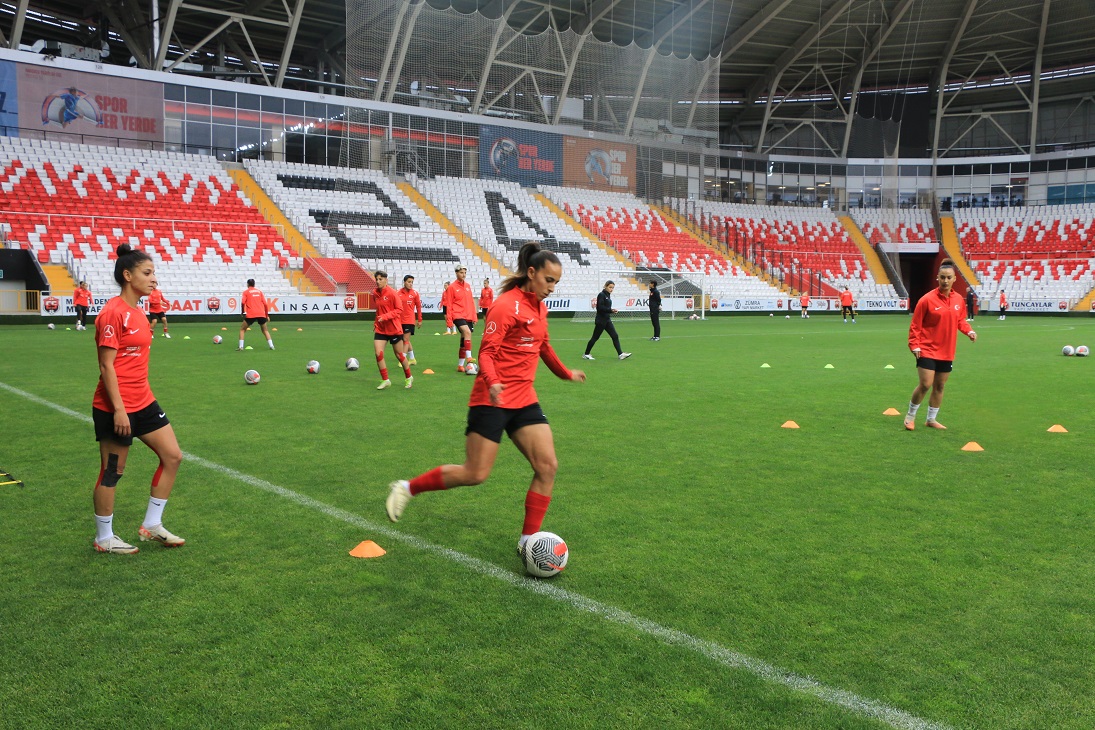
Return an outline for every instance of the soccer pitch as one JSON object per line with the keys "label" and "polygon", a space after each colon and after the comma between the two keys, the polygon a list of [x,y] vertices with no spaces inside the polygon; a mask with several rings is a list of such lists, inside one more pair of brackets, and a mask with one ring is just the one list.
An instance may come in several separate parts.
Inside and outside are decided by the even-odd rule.
{"label": "soccer pitch", "polygon": [[[617,322],[629,360],[618,361],[606,336],[597,343],[594,363],[579,358],[593,326],[552,319],[553,344],[567,366],[587,371],[586,384],[561,382],[542,366],[536,389],[553,428],[561,468],[544,528],[563,535],[571,550],[567,571],[549,582],[526,578],[514,551],[530,469],[507,439],[486,484],[416,497],[395,526],[383,514],[388,482],[463,459],[463,429],[471,378],[455,373],[456,341],[433,320],[415,340],[415,386],[408,392],[388,350],[393,388],[378,392],[370,321],[272,322],[277,351],[267,351],[257,329],[247,335],[254,351],[235,352],[236,324],[178,323],[152,349],[151,382],[186,455],[164,522],[188,544],[173,551],[146,542],[135,557],[94,553],[91,490],[99,468],[89,409],[98,374],[91,332],[0,326],[0,468],[26,484],[0,486],[0,708],[0,727],[361,728],[1090,728],[1095,726],[1095,563],[1094,496],[1095,358],[1061,357],[1062,345],[1095,345],[1095,319],[987,316],[974,321],[978,343],[962,339],[939,419],[948,431],[924,429],[925,404],[911,433],[885,409],[904,411],[917,377],[906,343],[908,316],[863,315],[854,326],[831,316],[663,321],[662,342],[652,343],[648,322]],[[136,443],[118,490],[114,530],[134,542],[156,463],[149,449]],[[388,554],[364,561],[347,555],[362,540],[375,540]],[[263,375],[256,387],[243,383],[249,367]],[[310,358],[323,363],[317,376],[304,371]],[[351,355],[362,362],[356,373],[342,367]]]}

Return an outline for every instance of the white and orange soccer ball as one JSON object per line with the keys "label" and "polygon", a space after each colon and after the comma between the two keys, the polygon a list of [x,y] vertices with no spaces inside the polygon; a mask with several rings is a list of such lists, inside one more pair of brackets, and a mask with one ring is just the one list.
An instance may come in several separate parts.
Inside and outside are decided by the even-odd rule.
{"label": "white and orange soccer ball", "polygon": [[219,335],[217,335],[213,337],[213,343],[218,345],[222,343],[224,339]]}
{"label": "white and orange soccer ball", "polygon": [[1085,357],[1089,355],[1089,350],[1088,346],[1081,345],[1076,348],[1075,355],[1081,357]]}
{"label": "white and orange soccer ball", "polygon": [[532,576],[542,578],[549,578],[559,574],[565,569],[569,556],[569,550],[564,540],[556,534],[545,531],[541,531],[532,535],[525,544],[523,554],[526,570]]}
{"label": "white and orange soccer ball", "polygon": [[317,374],[320,370],[320,363],[316,360],[310,360],[307,364],[307,372],[310,374]]}
{"label": "white and orange soccer ball", "polygon": [[260,382],[261,377],[258,371],[252,369],[246,371],[244,377],[246,383],[252,385],[256,384]]}
{"label": "white and orange soccer ball", "polygon": [[475,376],[479,373],[479,366],[474,360],[470,360],[466,362],[464,367],[464,371],[466,375]]}

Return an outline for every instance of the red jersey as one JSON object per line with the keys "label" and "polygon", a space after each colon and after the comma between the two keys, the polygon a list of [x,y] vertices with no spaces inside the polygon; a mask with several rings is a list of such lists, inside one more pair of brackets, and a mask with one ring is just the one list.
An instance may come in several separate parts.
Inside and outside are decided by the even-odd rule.
{"label": "red jersey", "polygon": [[[120,394],[126,413],[142,410],[155,400],[148,381],[149,349],[153,339],[152,329],[143,312],[131,306],[119,296],[110,299],[98,315],[95,322],[95,339],[97,347],[106,347],[117,350],[114,366]],[[93,408],[113,413],[115,409],[100,378],[93,400]]]}
{"label": "red jersey", "polygon": [[73,306],[83,306],[85,307],[90,306],[91,293],[89,290],[79,287],[77,287],[73,292]]}
{"label": "red jersey", "polygon": [[800,307],[808,307],[810,302],[810,298],[808,294],[804,294],[800,296]]}
{"label": "red jersey", "polygon": [[241,307],[244,317],[248,319],[267,318],[269,317],[267,301],[263,293],[255,287],[250,287],[241,294]]}
{"label": "red jersey", "polygon": [[479,299],[479,309],[486,309],[490,307],[494,300],[494,291],[489,287],[484,287],[481,292]]}
{"label": "red jersey", "polygon": [[851,292],[846,290],[841,292],[840,297],[841,305],[849,307],[853,305],[853,296]]}
{"label": "red jersey", "polygon": [[422,319],[422,309],[420,296],[417,291],[413,289],[407,290],[406,287],[402,287],[398,290],[398,294],[403,306],[401,324],[412,325],[416,323],[421,325]]}
{"label": "red jersey", "polygon": [[154,289],[150,294],[148,298],[148,307],[150,313],[166,313],[166,300],[159,289]]}
{"label": "red jersey", "polygon": [[449,295],[448,314],[453,320],[462,319],[475,322],[479,319],[471,287],[466,280],[462,281],[456,279],[445,292]]}
{"label": "red jersey", "polygon": [[999,303],[1001,307],[1007,306],[1007,299],[1005,293],[1001,289],[999,299]]}
{"label": "red jersey", "polygon": [[952,291],[944,298],[938,288],[926,294],[919,300],[915,308],[909,331],[909,350],[920,349],[920,357],[942,360],[953,361],[956,350],[957,330],[967,335],[972,329],[967,320],[966,306],[963,297]]}
{"label": "red jersey", "polygon": [[516,409],[536,403],[538,399],[533,386],[540,358],[561,379],[571,380],[571,373],[558,358],[549,341],[546,305],[533,293],[514,288],[500,295],[488,312],[479,351],[480,370],[472,389],[469,406],[497,405],[490,401],[489,386],[500,382],[506,386],[501,394],[499,408]]}
{"label": "red jersey", "polygon": [[402,321],[404,309],[403,302],[397,291],[388,285],[381,289],[377,289],[374,294],[374,300],[376,312],[374,323],[374,330],[377,334],[393,336],[402,334]]}

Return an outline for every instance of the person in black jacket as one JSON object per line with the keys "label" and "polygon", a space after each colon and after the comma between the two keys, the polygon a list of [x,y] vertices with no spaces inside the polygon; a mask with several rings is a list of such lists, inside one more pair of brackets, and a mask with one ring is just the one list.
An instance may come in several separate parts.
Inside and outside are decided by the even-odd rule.
{"label": "person in black jacket", "polygon": [[661,295],[658,289],[656,280],[651,279],[649,282],[649,294],[648,303],[653,330],[652,341],[660,341],[660,325]]}
{"label": "person in black jacket", "polygon": [[594,333],[587,344],[583,358],[589,360],[596,359],[590,354],[593,347],[603,332],[608,331],[618,355],[618,359],[623,360],[631,356],[631,353],[623,351],[616,331],[611,319],[611,314],[618,312],[612,306],[611,294],[614,288],[614,282],[610,280],[605,283],[604,288],[597,297]]}

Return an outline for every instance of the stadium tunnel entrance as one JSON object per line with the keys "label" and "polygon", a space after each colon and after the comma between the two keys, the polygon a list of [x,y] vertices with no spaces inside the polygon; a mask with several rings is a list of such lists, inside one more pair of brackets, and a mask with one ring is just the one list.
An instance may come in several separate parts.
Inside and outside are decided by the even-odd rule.
{"label": "stadium tunnel entrance", "polygon": [[[903,253],[899,255],[900,275],[909,295],[909,307],[911,311],[921,297],[937,286],[936,277],[939,264],[946,254],[941,251],[937,253]],[[953,288],[956,293],[965,296],[968,285],[964,278],[959,274]]]}

